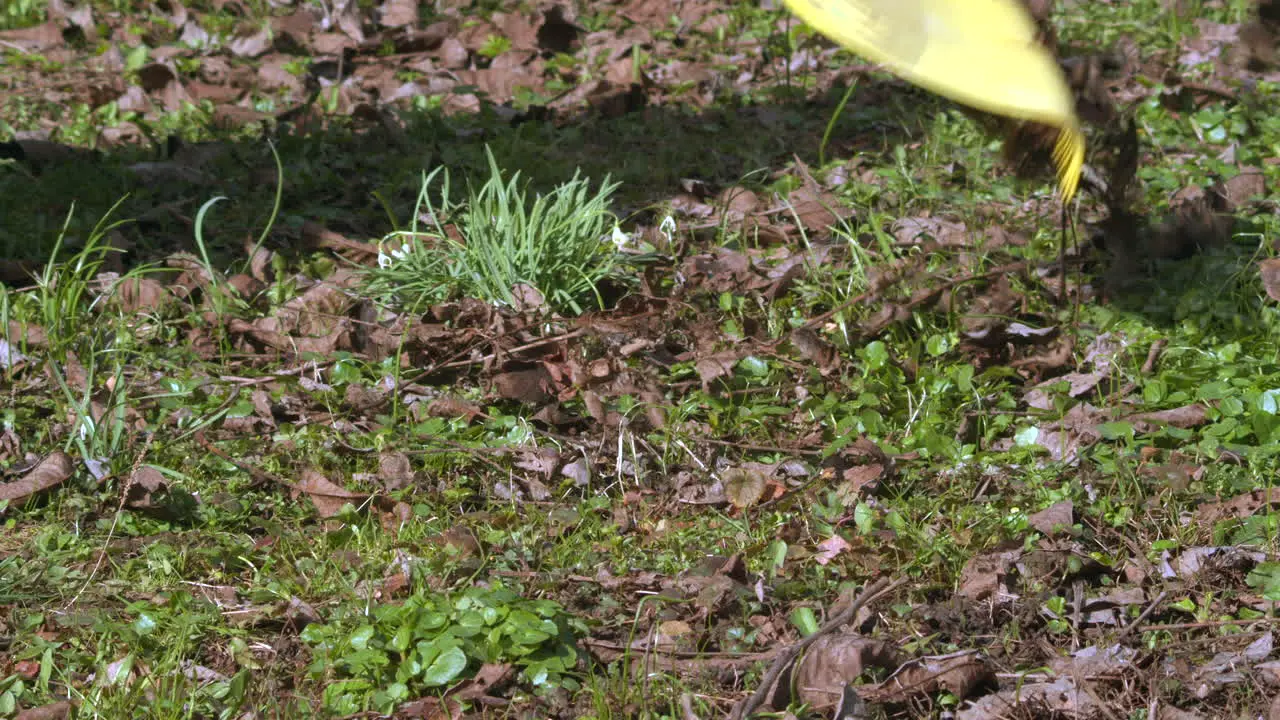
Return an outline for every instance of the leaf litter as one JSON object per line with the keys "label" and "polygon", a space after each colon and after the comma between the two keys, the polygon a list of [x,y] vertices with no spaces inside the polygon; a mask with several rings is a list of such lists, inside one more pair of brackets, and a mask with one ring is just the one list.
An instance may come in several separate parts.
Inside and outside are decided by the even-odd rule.
{"label": "leaf litter", "polygon": [[[584,605],[564,586],[545,592],[599,622],[584,644],[682,660],[658,667],[693,678],[710,669],[722,713],[757,687],[725,672],[738,652],[756,664],[802,641],[787,613],[835,597],[783,591],[780,581],[809,562],[867,583],[897,574],[910,557],[870,557],[872,541],[956,530],[941,523],[859,530],[868,513],[894,506],[897,480],[947,482],[919,472],[930,448],[901,449],[904,432],[879,433],[869,412],[835,432],[816,426],[811,398],[836,391],[873,365],[919,380],[922,361],[892,349],[881,362],[866,350],[874,341],[899,339],[922,315],[957,314],[960,364],[1010,377],[1009,413],[1021,413],[1035,438],[983,424],[974,434],[995,453],[1042,447],[981,480],[980,497],[1016,492],[1043,466],[1085,472],[1099,447],[1131,432],[1162,437],[1136,473],[1156,495],[1197,483],[1221,456],[1180,456],[1175,441],[1232,411],[1222,397],[1184,398],[1152,410],[1127,367],[1140,345],[1119,333],[1076,346],[1077,330],[1043,303],[1065,291],[1081,303],[1102,299],[1087,281],[1021,260],[1017,252],[1048,212],[1030,205],[1004,207],[994,220],[912,209],[883,220],[841,196],[847,185],[898,195],[883,177],[851,161],[831,185],[805,160],[783,156],[769,186],[700,178],[646,189],[673,214],[678,233],[661,232],[662,216],[640,213],[632,234],[670,254],[642,298],[574,320],[550,316],[537,296],[503,309],[466,297],[408,313],[378,307],[359,296],[356,268],[376,265],[379,251],[359,222],[308,217],[292,238],[347,264],[322,278],[280,274],[273,250],[260,249],[244,273],[221,278],[193,255],[164,254],[171,276],[102,283],[98,292],[146,331],[149,317],[192,317],[170,341],[194,349],[200,392],[228,400],[199,443],[271,492],[311,503],[316,523],[347,524],[351,506],[400,531],[415,519],[414,495],[450,490],[425,454],[454,458],[443,472],[485,478],[465,513],[430,539],[469,571],[480,572],[504,505],[546,512],[572,508],[564,493],[615,490],[609,526],[654,548],[693,523],[676,508],[721,512],[734,523],[760,523],[776,510],[794,516],[775,530],[784,553],[770,576],[759,557],[721,552],[723,539],[695,546],[682,570],[552,567],[509,571],[606,592],[625,614]],[[712,108],[722,87],[761,88],[786,72],[811,71],[823,90],[837,85],[832,48],[804,48],[785,69],[761,55],[756,36],[729,48],[695,47],[730,22],[721,4],[654,0],[607,4],[617,18],[602,23],[555,4],[471,19],[454,7],[424,26],[414,3],[301,7],[223,32],[219,16],[175,3],[156,6],[143,28],[98,7],[52,4],[46,23],[0,33],[9,50],[45,53],[50,68],[13,74],[10,93],[128,111],[132,128],[103,129],[93,145],[108,153],[148,138],[166,115],[208,101],[218,122],[285,126],[302,137],[351,120],[379,146],[405,133],[404,119],[379,112],[433,97],[446,116],[495,111],[517,126],[545,111],[558,127],[636,116],[667,103]],[[1239,611],[1270,612],[1268,553],[1207,536],[1152,552],[1098,530],[1085,502],[1045,498],[1032,513],[1011,508],[1003,545],[966,547],[966,560],[922,575],[844,627],[819,633],[770,696],[777,711],[799,702],[827,713],[851,694],[903,717],[937,710],[940,696],[961,703],[955,717],[1109,717],[1156,705],[1166,717],[1218,702],[1272,662],[1271,633]],[[1092,187],[1103,197],[1088,223],[1115,271],[1230,243],[1235,218],[1268,212],[1269,167],[1224,160],[1231,174],[1176,188],[1164,219],[1149,215],[1137,168],[1153,155],[1130,124],[1102,139]],[[1154,99],[1184,111],[1243,99],[1229,80],[1273,83],[1274,3],[1243,26],[1201,20],[1157,73],[1125,63],[1077,63],[1071,81],[1100,121],[1115,121],[1108,103]],[[50,395],[52,375],[92,399],[87,416],[102,424],[111,413],[109,390],[76,353],[44,356],[41,324],[27,321],[3,355],[15,392]],[[24,452],[49,443],[20,428],[6,432],[5,514],[22,520],[40,498],[78,493],[74,456]],[[850,300],[826,298],[798,311],[785,344],[761,317],[709,315],[704,301],[718,297],[791,308],[817,268],[850,262],[855,251],[878,262]],[[160,159],[127,164],[131,183],[205,197],[241,159],[226,147],[167,145]],[[401,403],[414,421],[477,429],[508,420],[531,444],[492,448],[460,443],[370,453],[360,432],[390,428]],[[442,696],[412,699],[397,710],[401,717],[460,716],[464,707],[510,702],[518,685],[511,664],[486,662]],[[143,464],[130,472],[123,507],[172,522],[191,522],[181,505],[235,500],[176,493],[174,480]],[[370,457],[362,473],[285,457],[283,469],[267,470],[282,424],[332,435],[328,450]],[[36,134],[5,145],[5,153],[38,179],[66,164],[97,164],[47,122]],[[1276,501],[1264,488],[1184,507],[1180,526],[1265,517]],[[229,586],[239,625],[305,628],[328,613],[293,596],[282,606],[249,605]],[[754,393],[766,394],[779,409],[757,432],[724,431],[724,408]],[[358,590],[382,601],[406,596],[419,583],[408,560],[380,571]],[[1135,642],[1143,632],[1185,632],[1205,647],[1194,656]],[[146,36],[160,40],[152,59],[124,73],[126,50]],[[134,397],[163,394],[156,378],[141,370],[121,377]],[[129,434],[145,428],[159,406],[149,399],[129,409]],[[82,73],[66,69],[85,53],[75,35],[106,44]],[[603,60],[603,73],[555,65],[558,53]],[[1009,142],[1016,169],[1036,152],[1033,132]],[[351,358],[385,364],[357,382],[344,379]],[[1258,265],[1263,290],[1276,300],[1274,260]],[[1185,695],[1145,690],[1156,677],[1177,678]],[[633,599],[647,592],[674,603],[661,613]],[[127,679],[148,666],[115,663],[104,671]],[[1202,617],[1229,620],[1235,634],[1216,635]],[[74,414],[49,430],[61,440],[74,433]],[[1151,499],[1135,512],[1160,515],[1176,511]],[[783,377],[751,375],[761,362],[784,368]],[[743,651],[741,618],[761,642]],[[544,699],[543,715],[578,716]],[[680,442],[658,448],[657,438],[674,427]],[[1014,626],[1028,637],[1012,644],[998,640]],[[635,640],[616,620],[637,617]],[[189,198],[165,212],[192,216]],[[1158,92],[1139,77],[1167,79]],[[584,522],[568,519],[552,537]],[[187,428],[179,412],[164,422]]]}

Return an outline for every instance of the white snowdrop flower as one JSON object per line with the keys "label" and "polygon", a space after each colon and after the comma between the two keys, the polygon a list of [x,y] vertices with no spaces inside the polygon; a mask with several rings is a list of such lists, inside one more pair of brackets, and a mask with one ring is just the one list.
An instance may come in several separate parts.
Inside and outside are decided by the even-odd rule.
{"label": "white snowdrop flower", "polygon": [[668,244],[672,244],[674,239],[674,234],[676,230],[676,224],[674,219],[671,215],[667,215],[661,222],[658,229],[660,233],[662,233]]}
{"label": "white snowdrop flower", "polygon": [[398,248],[393,248],[387,251],[380,243],[377,260],[379,267],[383,269],[387,269],[393,265],[395,261],[404,260],[408,256],[411,251],[411,246],[407,241]]}
{"label": "white snowdrop flower", "polygon": [[629,236],[621,230],[619,226],[615,224],[610,238],[612,242],[618,250],[622,250],[627,245],[630,240]]}

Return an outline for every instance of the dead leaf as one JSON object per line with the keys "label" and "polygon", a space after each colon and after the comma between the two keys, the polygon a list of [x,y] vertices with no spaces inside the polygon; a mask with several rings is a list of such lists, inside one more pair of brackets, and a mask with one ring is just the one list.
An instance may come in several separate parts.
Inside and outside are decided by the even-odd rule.
{"label": "dead leaf", "polygon": [[515,677],[515,667],[505,663],[484,663],[471,678],[464,681],[448,692],[448,697],[456,698],[467,701],[482,700],[501,690],[512,682]]}
{"label": "dead leaf", "polygon": [[50,21],[31,27],[0,31],[0,40],[11,47],[30,52],[36,52],[48,49],[63,44],[64,40],[60,29],[55,22]]}
{"label": "dead leaf", "polygon": [[179,111],[184,103],[190,103],[191,99],[184,86],[176,69],[168,63],[160,62],[155,62],[144,66],[137,71],[137,76],[140,84],[144,91],[159,99],[166,110],[172,112]]}
{"label": "dead leaf", "polygon": [[1245,518],[1253,515],[1262,510],[1280,506],[1280,488],[1269,488],[1256,490],[1236,496],[1226,501],[1203,504],[1196,510],[1199,521],[1208,527],[1221,520],[1231,518]]}
{"label": "dead leaf", "polygon": [[642,638],[635,641],[636,649],[657,648],[672,650],[684,649],[689,650],[693,648],[694,634],[693,628],[686,622],[679,620],[669,620],[660,623],[651,638]]}
{"label": "dead leaf", "polygon": [[463,418],[469,423],[479,416],[485,415],[481,407],[454,395],[450,394],[440,396],[431,401],[427,406],[427,414],[432,417],[455,418]]}
{"label": "dead leaf", "polygon": [[272,45],[272,34],[269,25],[264,25],[251,34],[245,35],[238,35],[232,38],[226,47],[234,55],[238,57],[256,58],[270,50]]}
{"label": "dead leaf", "polygon": [[847,550],[851,549],[851,545],[839,535],[834,535],[822,541],[818,545],[818,552],[814,554],[813,559],[821,565],[825,565],[831,562],[841,553]]}
{"label": "dead leaf", "polygon": [[165,284],[154,278],[130,276],[115,285],[112,298],[116,307],[127,313],[137,312],[143,310],[155,312],[162,310],[173,298]]}
{"label": "dead leaf", "polygon": [[1256,167],[1241,167],[1237,175],[1215,186],[1214,190],[1221,199],[1223,204],[1222,210],[1231,213],[1236,212],[1245,206],[1253,199],[1267,197],[1267,190],[1263,171]]}
{"label": "dead leaf", "polygon": [[[1119,645],[1113,645],[1102,647],[1091,645],[1072,652],[1066,656],[1058,656],[1051,659],[1049,665],[1060,675],[1072,677],[1095,677],[1107,675],[1115,676],[1132,667],[1138,653],[1135,649]],[[1145,595],[1138,589],[1134,605],[1145,602]]]}
{"label": "dead leaf", "polygon": [[145,509],[154,507],[153,496],[163,492],[168,489],[168,482],[162,473],[154,467],[147,465],[142,465],[131,476],[125,501],[127,506],[136,509]]}
{"label": "dead leaf", "polygon": [[1212,659],[1195,669],[1188,688],[1196,698],[1202,700],[1220,688],[1240,685],[1247,682],[1252,667],[1264,661],[1271,655],[1274,644],[1274,635],[1270,631],[1257,638],[1242,650],[1230,650],[1217,652]]}
{"label": "dead leaf", "polygon": [[321,618],[312,606],[295,596],[291,596],[289,600],[279,603],[272,609],[271,614],[282,621],[295,632],[299,632],[310,624],[320,622]]}
{"label": "dead leaf", "polygon": [[504,372],[494,375],[492,381],[494,389],[500,397],[528,405],[537,405],[552,399],[552,378],[546,367],[538,365],[529,369]]}
{"label": "dead leaf", "polygon": [[1013,592],[1013,577],[1016,565],[1022,554],[1020,550],[1007,550],[990,552],[973,556],[961,571],[956,596],[972,601],[993,601],[997,603],[1004,603],[1016,597]]}
{"label": "dead leaf", "polygon": [[444,548],[451,554],[454,560],[458,560],[478,557],[483,553],[483,547],[475,534],[468,528],[464,526],[454,526],[432,538],[431,542]]}
{"label": "dead leaf", "polygon": [[1028,517],[1028,523],[1031,527],[1044,534],[1050,536],[1063,533],[1070,534],[1074,520],[1074,506],[1071,500],[1063,500]]}
{"label": "dead leaf", "polygon": [[57,487],[70,478],[73,471],[73,462],[70,456],[60,451],[54,451],[23,477],[13,482],[0,484],[0,501],[21,501],[41,492]]}
{"label": "dead leaf", "polygon": [[702,383],[704,390],[710,391],[710,385],[713,381],[722,377],[731,376],[738,361],[741,357],[741,351],[736,349],[730,349],[699,358],[695,363],[695,369]]}
{"label": "dead leaf", "polygon": [[306,493],[313,503],[321,517],[332,517],[338,514],[346,503],[361,505],[370,495],[347,490],[335,484],[317,470],[309,468],[302,471],[301,476],[293,493],[295,497],[299,492]]}
{"label": "dead leaf", "polygon": [[[845,686],[855,682],[870,670],[886,670],[897,667],[901,662],[898,651],[892,644],[852,634],[830,634],[817,639],[796,662],[791,674],[796,696],[786,700],[806,703],[815,711],[830,710],[839,700]],[[781,709],[777,704],[778,699],[775,694],[774,707]]]}
{"label": "dead leaf", "polygon": [[394,717],[398,720],[461,720],[464,716],[463,704],[453,699],[430,696],[416,699],[403,704],[398,709]]}
{"label": "dead leaf", "polygon": [[1208,572],[1246,571],[1267,559],[1264,553],[1243,547],[1232,546],[1216,547],[1197,546],[1183,549],[1173,558],[1168,550],[1164,552],[1160,562],[1160,573],[1166,579],[1179,579],[1185,582],[1191,582]]}
{"label": "dead leaf", "polygon": [[942,247],[961,247],[973,244],[968,230],[964,223],[943,218],[923,216],[901,218],[893,223],[890,230],[898,242],[907,245],[915,245],[930,241]]}
{"label": "dead leaf", "polygon": [[382,482],[386,490],[393,491],[407,487],[416,482],[416,475],[408,456],[401,452],[388,451],[381,454],[379,461],[378,477]]}
{"label": "dead leaf", "polygon": [[1050,388],[1060,383],[1067,382],[1066,396],[1073,398],[1077,398],[1093,390],[1106,376],[1101,372],[1080,373],[1072,372],[1064,375],[1046,380],[1036,385],[1024,395],[1023,400],[1029,407],[1041,410],[1050,410],[1054,409],[1053,396],[1050,392]]}
{"label": "dead leaf", "polygon": [[354,411],[361,413],[367,413],[381,407],[387,400],[387,394],[377,387],[368,387],[359,383],[352,383],[347,386],[343,396],[345,404]]}
{"label": "dead leaf", "polygon": [[73,706],[69,701],[61,701],[24,710],[15,715],[13,720],[63,720],[69,717]]}
{"label": "dead leaf", "polygon": [[722,208],[724,217],[729,220],[739,221],[757,210],[760,205],[759,197],[749,189],[737,186],[724,189],[716,198],[717,205]]}
{"label": "dead leaf", "polygon": [[1097,702],[1092,694],[1083,691],[1076,687],[1071,678],[1061,677],[1049,682],[1035,682],[1019,683],[995,693],[984,696],[961,708],[955,714],[956,720],[990,720],[997,718],[1017,717],[1014,712],[1026,717],[1059,717],[1084,718],[1102,715],[1096,712]]}
{"label": "dead leaf", "polygon": [[820,239],[828,237],[833,226],[837,226],[846,218],[852,215],[852,211],[837,196],[818,187],[816,183],[803,185],[791,191],[787,199],[789,208],[781,220],[798,220],[800,227],[808,231],[813,238]]}
{"label": "dead leaf", "polygon": [[871,701],[901,703],[909,701],[913,697],[934,695],[942,691],[948,692],[962,700],[973,694],[976,689],[995,680],[994,670],[982,655],[974,651],[962,651],[957,653],[940,656],[928,656],[907,661],[882,683],[865,690],[864,697]]}
{"label": "dead leaf", "polygon": [[1143,413],[1138,413],[1127,416],[1124,419],[1132,423],[1137,432],[1155,432],[1165,425],[1185,429],[1196,427],[1208,421],[1207,414],[1207,409],[1204,405],[1196,403],[1172,409]]}
{"label": "dead leaf", "polygon": [[1263,286],[1268,296],[1273,300],[1280,302],[1280,258],[1265,258],[1259,262],[1259,272]]}
{"label": "dead leaf", "polygon": [[762,497],[768,481],[768,476],[757,467],[741,466],[725,470],[721,476],[721,480],[726,498],[737,508],[745,508],[756,504]]}
{"label": "dead leaf", "polygon": [[792,331],[789,338],[792,344],[804,359],[818,368],[820,373],[825,376],[838,367],[841,360],[841,356],[835,347],[825,341],[813,330],[805,327],[801,327]]}
{"label": "dead leaf", "polygon": [[410,584],[410,578],[408,574],[404,572],[397,572],[390,575],[384,579],[378,591],[379,598],[388,599],[403,595],[407,595]]}

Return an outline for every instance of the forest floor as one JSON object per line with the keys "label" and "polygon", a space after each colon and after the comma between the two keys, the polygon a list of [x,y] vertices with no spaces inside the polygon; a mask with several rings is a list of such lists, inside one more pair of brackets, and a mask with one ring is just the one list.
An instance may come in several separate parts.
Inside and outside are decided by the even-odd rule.
{"label": "forest floor", "polygon": [[1275,648],[1280,442],[1280,215],[1270,193],[1280,179],[1280,87],[1272,7],[1239,2],[1071,2],[1049,15],[1077,90],[1115,111],[1091,126],[1087,187],[1064,214],[1048,173],[1013,173],[985,119],[896,80],[803,27],[775,2],[644,0],[422,7],[414,0],[298,4],[246,0],[17,2],[0,11],[0,330],[0,718],[718,718],[750,711],[787,717],[902,718],[1280,718],[1280,649]]}

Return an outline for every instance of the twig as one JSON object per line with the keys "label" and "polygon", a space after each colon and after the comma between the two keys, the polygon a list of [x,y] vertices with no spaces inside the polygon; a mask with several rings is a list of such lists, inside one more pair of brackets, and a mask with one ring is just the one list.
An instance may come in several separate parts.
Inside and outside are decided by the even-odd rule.
{"label": "twig", "polygon": [[1161,605],[1168,595],[1168,591],[1161,591],[1157,596],[1140,614],[1137,618],[1123,629],[1116,638],[1117,642],[1121,641],[1137,630],[1142,624],[1154,611],[1157,607]]}
{"label": "twig", "polygon": [[1150,375],[1154,370],[1163,350],[1167,344],[1167,339],[1157,339],[1150,347],[1145,361],[1141,369],[1142,375]]}
{"label": "twig", "polygon": [[699,716],[694,712],[692,704],[692,694],[688,692],[681,693],[680,701],[683,720],[700,720]]}
{"label": "twig", "polygon": [[233,465],[250,475],[254,481],[251,486],[257,486],[268,483],[273,483],[294,489],[298,489],[296,485],[291,481],[262,469],[233,458],[206,439],[203,427],[195,433],[194,438],[206,451]]}
{"label": "twig", "polygon": [[[654,646],[645,650],[656,656],[685,659],[719,660],[736,663],[750,663],[773,659],[778,655],[776,650],[757,652],[690,650],[684,650],[661,646]],[[631,646],[625,644],[593,639],[588,639],[583,643],[587,648],[622,653],[626,653],[636,649]]]}
{"label": "twig", "polygon": [[1075,683],[1075,687],[1089,696],[1094,702],[1096,706],[1108,720],[1121,720],[1119,716],[1100,698],[1088,684],[1082,682],[1078,674],[1073,673],[1073,679]]}
{"label": "twig", "polygon": [[746,720],[767,698],[771,688],[788,665],[819,638],[838,629],[854,618],[859,610],[882,595],[905,583],[905,578],[890,582],[886,577],[881,579],[865,587],[850,605],[815,632],[780,653],[768,670],[762,677],[756,691],[748,698],[737,705],[730,716],[731,720]]}

